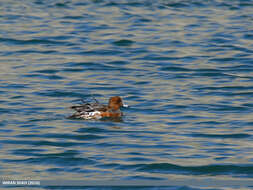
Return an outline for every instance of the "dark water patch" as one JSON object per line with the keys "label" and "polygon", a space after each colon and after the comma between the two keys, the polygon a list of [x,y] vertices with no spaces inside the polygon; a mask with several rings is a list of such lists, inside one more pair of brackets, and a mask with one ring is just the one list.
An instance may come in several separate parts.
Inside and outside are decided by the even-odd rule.
{"label": "dark water patch", "polygon": [[119,169],[128,170],[135,170],[141,172],[155,173],[168,174],[174,173],[181,174],[206,175],[204,176],[208,175],[210,176],[231,174],[236,175],[245,175],[249,177],[253,176],[253,166],[251,165],[238,165],[232,164],[212,165],[191,166],[182,166],[173,164],[165,163],[154,163],[152,164],[140,164],[128,165],[120,166]]}
{"label": "dark water patch", "polygon": [[59,2],[54,4],[54,6],[58,7],[59,8],[67,8],[69,3],[70,2],[65,1],[67,2]]}
{"label": "dark water patch", "polygon": [[107,168],[114,169],[121,167],[120,166],[120,164],[113,163],[110,163],[106,164],[97,164],[96,167],[107,169]]}
{"label": "dark water patch", "polygon": [[9,114],[13,113],[13,114],[17,113],[18,110],[17,109],[9,108],[0,108],[0,113],[3,114]]}
{"label": "dark water patch", "polygon": [[211,157],[207,155],[195,154],[194,155],[184,156],[179,157],[182,159],[194,159],[192,158],[198,159],[202,159],[209,158]]}
{"label": "dark water patch", "polygon": [[223,146],[224,148],[207,149],[205,150],[209,153],[214,153],[220,156],[229,157],[231,157],[235,155],[235,152],[237,152],[237,151],[233,151],[233,148],[226,148],[227,145],[227,147],[231,147],[230,145],[222,143],[212,143],[213,145],[217,145],[217,147],[221,147]]}
{"label": "dark water patch", "polygon": [[[171,63],[166,62],[169,61],[175,61],[190,62],[194,61],[198,59],[198,57],[190,56],[168,56],[166,55],[167,53],[164,55],[154,54],[150,54],[146,56],[144,56],[140,58],[135,58],[135,60],[140,60],[153,61],[157,61],[161,62],[159,64],[163,63],[162,65],[166,66]],[[173,51],[169,52],[169,54],[174,54],[175,52],[176,51]],[[171,66],[174,67],[178,67],[175,65]],[[157,62],[156,64],[158,64]],[[180,66],[179,68],[181,68]]]}
{"label": "dark water patch", "polygon": [[206,121],[196,122],[196,124],[201,125],[215,125],[213,126],[217,125],[221,125],[226,123],[224,122],[215,121],[209,120],[211,121]]}
{"label": "dark water patch", "polygon": [[62,172],[66,171],[66,168],[57,168],[54,167],[47,169],[47,172],[56,174]]}
{"label": "dark water patch", "polygon": [[114,45],[119,46],[131,46],[134,42],[130,40],[124,39],[123,39],[113,42]]}
{"label": "dark water patch", "polygon": [[14,14],[9,14],[1,15],[1,17],[6,19],[7,20],[9,21],[7,22],[14,23],[15,23],[16,20],[19,20],[20,16],[22,19],[22,15],[16,13]]}
{"label": "dark water patch", "polygon": [[66,77],[64,77],[54,74],[43,75],[41,74],[27,74],[23,75],[23,77],[34,78],[38,78],[52,80],[62,80]]}
{"label": "dark water patch", "polygon": [[165,123],[170,127],[171,126],[179,126],[187,124],[187,122],[173,121],[175,122],[169,122]]}
{"label": "dark water patch", "polygon": [[193,71],[200,73],[220,73],[224,71],[217,69],[216,69],[202,68],[200,69],[196,69]]}
{"label": "dark water patch", "polygon": [[146,56],[138,58],[135,58],[135,60],[139,60],[154,61],[165,61],[178,60],[181,58],[177,57],[172,57],[164,56],[152,55],[148,55]]}
{"label": "dark water patch", "polygon": [[[249,107],[243,106],[233,106],[227,105],[230,103],[226,103],[222,104],[197,104],[191,105],[191,110],[197,110],[195,111],[203,110],[212,112],[214,111],[216,113],[221,112],[225,113],[234,112],[246,112],[250,111]],[[216,92],[212,93],[207,93],[203,95],[209,95],[224,96],[228,96],[228,95],[222,92],[218,93],[219,92]]]}
{"label": "dark water patch", "polygon": [[191,121],[204,119],[205,117],[200,116],[196,115],[185,115],[181,116],[177,116],[172,119],[178,120]]}
{"label": "dark water patch", "polygon": [[173,8],[185,8],[191,5],[192,4],[182,1],[183,2],[173,1],[165,4],[164,3],[165,6]]}
{"label": "dark water patch", "polygon": [[238,4],[239,7],[253,7],[253,4],[251,0],[249,1],[244,1],[246,0],[242,1],[239,1]]}
{"label": "dark water patch", "polygon": [[148,85],[153,82],[151,81],[137,81],[139,82],[134,82],[135,85]]}
{"label": "dark water patch", "polygon": [[[123,180],[167,180],[167,178],[163,177],[165,178],[161,177],[152,177],[137,175],[135,176],[129,176],[124,178]],[[173,190],[174,188],[167,187],[168,190],[171,190],[169,189]],[[151,188],[149,189],[154,189],[154,190],[158,188]],[[160,188],[158,189],[160,190]]]}
{"label": "dark water patch", "polygon": [[8,122],[7,120],[1,120],[0,124],[0,128],[1,127],[5,126]]}
{"label": "dark water patch", "polygon": [[[228,91],[216,90],[218,91],[212,90],[207,90],[205,91],[196,91],[194,92],[193,90],[193,93],[197,93],[202,96],[216,96],[223,97],[221,96],[228,97],[238,96],[244,97],[248,97],[246,96],[250,97],[252,96],[252,92],[241,92],[237,93],[232,91]],[[244,109],[242,108],[246,108],[242,106],[241,108]]]}
{"label": "dark water patch", "polygon": [[52,50],[43,51],[41,50],[32,50],[29,49],[25,50],[21,50],[13,52],[14,51],[10,52],[6,52],[7,57],[8,56],[13,55],[19,55],[34,54],[46,54],[44,55],[52,54],[56,54],[59,52]]}
{"label": "dark water patch", "polygon": [[244,106],[248,107],[253,108],[253,103],[246,103],[241,105]]}
{"label": "dark water patch", "polygon": [[125,159],[130,162],[150,162],[155,160],[143,157],[132,157]]}
{"label": "dark water patch", "polygon": [[53,69],[43,69],[41,70],[36,70],[32,72],[35,72],[48,74],[54,74],[60,71]]}
{"label": "dark water patch", "polygon": [[87,70],[84,68],[66,68],[61,70],[64,72],[82,72]]}
{"label": "dark water patch", "polygon": [[[99,147],[107,148],[108,147],[116,147],[121,146],[119,144],[115,145],[117,144],[105,143],[97,143],[96,146]],[[121,143],[121,145],[122,145],[122,144]]]}
{"label": "dark water patch", "polygon": [[[15,130],[9,129],[0,129],[0,133],[2,134],[6,134],[11,133]],[[0,126],[4,126],[4,124],[0,125]]]}
{"label": "dark water patch", "polygon": [[68,67],[96,67],[100,65],[100,63],[92,62],[66,62],[68,63],[64,63],[63,66]]}
{"label": "dark water patch", "polygon": [[83,145],[85,143],[69,142],[55,141],[39,140],[35,141],[31,140],[16,140],[12,139],[14,140],[0,140],[1,143],[8,144],[16,144],[14,145],[18,144],[32,146],[45,146],[62,147],[67,147]]}
{"label": "dark water patch", "polygon": [[172,46],[181,47],[185,47],[190,46],[188,44],[183,41],[178,40],[174,40],[170,42]]}
{"label": "dark water patch", "polygon": [[119,65],[120,65],[120,66],[129,64],[129,62],[127,61],[110,61],[112,62],[108,62],[107,64],[112,65],[117,65],[115,66]]}
{"label": "dark water patch", "polygon": [[29,149],[16,149],[11,152],[13,154],[19,156],[35,156],[39,153],[37,152],[43,152],[47,150],[43,149],[38,149],[31,148]]}
{"label": "dark water patch", "polygon": [[19,127],[26,128],[36,127],[36,125],[32,124],[22,124],[24,125],[20,125]]}
{"label": "dark water patch", "polygon": [[230,78],[232,79],[238,77],[235,75],[229,74],[224,72],[224,71],[216,69],[195,69],[194,72],[195,70],[194,76],[198,76],[197,77],[201,76],[205,77],[224,78]]}
{"label": "dark water patch", "polygon": [[46,171],[56,175],[63,172],[77,173],[81,173],[79,174],[83,173],[87,174],[88,173],[92,173],[93,171],[94,170],[84,169],[80,168],[82,167],[78,167],[72,166],[74,167],[68,167],[62,168],[56,167],[58,168],[53,167],[46,170]]}
{"label": "dark water patch", "polygon": [[[239,72],[251,72],[249,71],[253,70],[253,66],[249,65],[251,64],[247,64],[243,65],[245,64],[240,64],[240,65],[225,67],[220,67],[223,69],[230,72],[236,72],[234,71]],[[253,59],[244,58],[239,62],[243,61],[244,63],[244,61],[251,62],[252,60]]]}
{"label": "dark water patch", "polygon": [[233,62],[237,60],[233,57],[226,57],[224,58],[214,58],[208,60],[211,62]]}
{"label": "dark water patch", "polygon": [[235,112],[233,111],[237,112],[246,111],[250,110],[246,107],[242,106],[231,106],[223,104],[213,104],[215,105],[210,105],[210,110],[219,111],[226,111],[230,112],[228,111]]}
{"label": "dark water patch", "polygon": [[0,44],[1,42],[3,43],[7,43],[9,45],[37,45],[41,44],[44,45],[42,44],[51,45],[65,45],[69,44],[67,42],[51,40],[41,39],[33,39],[23,40],[11,38],[0,38]]}
{"label": "dark water patch", "polygon": [[48,156],[33,157],[22,159],[2,159],[2,162],[7,163],[21,163],[28,164],[51,165],[66,166],[64,167],[73,166],[80,166],[93,164],[96,163],[92,160],[87,158],[73,157],[64,156],[60,156],[46,155]]}
{"label": "dark water patch", "polygon": [[61,18],[65,20],[65,19],[69,20],[67,19],[72,20],[80,20],[84,19],[84,16],[79,15],[77,16],[67,15],[69,16],[65,16]]}
{"label": "dark water patch", "polygon": [[203,138],[220,138],[224,139],[229,138],[237,138],[235,139],[247,138],[251,137],[251,135],[244,133],[227,134],[209,134],[197,133],[193,133],[188,135],[189,136]]}
{"label": "dark water patch", "polygon": [[169,104],[164,106],[163,105],[164,109],[176,109],[181,110],[185,109],[189,107],[189,105],[181,105],[173,104]]}
{"label": "dark water patch", "polygon": [[[181,145],[174,145],[152,144],[131,144],[129,143],[128,145],[122,144],[102,143],[97,143],[96,146],[99,147],[110,147],[119,149],[124,147],[125,148],[131,148],[143,150],[156,149],[160,150],[163,149],[171,150],[183,148],[188,149],[186,148],[191,148],[191,146]],[[128,136],[133,138],[138,136],[134,135],[128,135]],[[140,136],[136,139],[139,139],[143,137]]]}
{"label": "dark water patch", "polygon": [[142,7],[149,6],[153,5],[153,3],[149,1],[139,1],[141,2],[135,1],[110,1],[106,3],[105,2],[104,6],[115,7],[119,7],[123,8],[124,6],[124,8],[131,7]]}
{"label": "dark water patch", "polygon": [[[93,122],[91,125],[95,127],[81,128],[80,128],[74,132],[83,133],[102,133],[107,134],[109,135],[114,133],[125,134],[157,134],[161,134],[161,132],[149,131],[135,130],[124,130],[124,128],[100,128],[99,128],[95,126],[101,125],[101,127],[102,127],[106,124],[105,123],[101,123]],[[141,126],[142,124],[143,123],[134,122],[133,125],[137,126]],[[115,123],[109,122],[108,121],[108,126],[110,126]],[[88,125],[89,125],[89,123],[85,123]],[[102,120],[101,122],[103,122]]]}
{"label": "dark water patch", "polygon": [[208,86],[210,87],[206,86],[208,87],[199,87],[195,89],[202,90],[217,91],[221,91],[219,90],[226,91],[244,91],[253,90],[253,86]]}
{"label": "dark water patch", "polygon": [[81,98],[81,99],[86,97],[88,96],[81,93],[69,91],[65,91],[51,90],[46,90],[48,91],[35,92],[37,95],[42,96],[57,97],[73,97],[71,98],[76,97]]}
{"label": "dark water patch", "polygon": [[[29,124],[24,125],[24,126],[29,125],[27,126],[32,125],[30,123],[42,122],[47,121],[47,122],[52,121],[61,120],[65,117],[61,115],[59,116],[58,116],[55,114],[53,114],[49,112],[47,116],[44,118],[29,118],[28,120]],[[44,128],[49,128],[49,126],[44,126],[41,124],[41,125],[36,127],[40,128],[38,127],[43,128],[46,127]],[[34,125],[35,127],[35,124],[32,124]],[[51,116],[53,117],[50,117]]]}
{"label": "dark water patch", "polygon": [[231,80],[237,78],[237,76],[223,73],[224,72],[216,72],[218,73],[212,72],[200,72],[193,74],[197,77],[205,77],[220,78],[230,78]]}
{"label": "dark water patch", "polygon": [[0,87],[6,89],[22,89],[29,88],[29,84],[21,84],[17,83],[15,84],[11,83],[7,84],[9,83],[2,85]]}
{"label": "dark water patch", "polygon": [[213,159],[220,161],[221,160],[225,160],[229,158],[230,157],[223,156],[221,156]]}
{"label": "dark water patch", "polygon": [[136,22],[141,23],[147,23],[152,22],[152,19],[141,17],[143,18],[138,19],[138,21]]}
{"label": "dark water patch", "polygon": [[253,34],[244,34],[244,36],[243,37],[248,40],[253,40]]}
{"label": "dark water patch", "polygon": [[[204,50],[208,53],[211,52],[222,52],[226,51],[226,48],[222,48],[218,46],[210,47],[212,46],[208,47],[208,48]],[[209,59],[207,60],[211,62],[213,61],[213,58],[211,58]],[[215,63],[217,60],[214,60]]]}
{"label": "dark water patch", "polygon": [[[10,98],[12,99],[24,99],[25,97],[26,96],[19,95],[18,96],[14,96]],[[1,93],[1,92],[0,91],[0,93]]]}
{"label": "dark water patch", "polygon": [[109,131],[106,129],[95,127],[91,127],[87,128],[80,128],[74,132],[83,133],[105,133]]}
{"label": "dark water patch", "polygon": [[71,142],[66,142],[58,141],[60,142],[54,141],[47,141],[43,140],[45,141],[41,140],[43,141],[34,141],[33,140],[32,145],[37,146],[52,146],[63,147],[67,147],[76,146],[83,145],[83,143]]}
{"label": "dark water patch", "polygon": [[[234,45],[224,45],[219,47],[227,48],[231,50],[239,51],[247,53],[253,53],[253,51],[247,48],[242,47]],[[237,57],[236,59],[238,59]]]}
{"label": "dark water patch", "polygon": [[[0,89],[0,94],[4,94],[9,92],[6,90],[5,91],[1,90]],[[3,103],[7,101],[0,100],[0,103]],[[0,84],[0,88],[5,88],[5,86],[1,86]]]}
{"label": "dark water patch", "polygon": [[90,135],[92,134],[86,135],[69,134],[63,134],[65,133],[60,134],[52,133],[47,133],[45,134],[22,134],[15,136],[18,138],[47,138],[51,139],[49,138],[58,139],[70,139],[82,141],[83,140],[87,141],[92,140],[96,140],[101,139],[106,137],[95,135]]}
{"label": "dark water patch", "polygon": [[228,44],[233,43],[233,40],[225,37],[223,36],[218,35],[220,34],[216,34],[214,37],[209,40],[209,43],[214,44],[214,46],[216,46],[224,44]]}
{"label": "dark water patch", "polygon": [[90,56],[88,55],[93,56],[91,55],[96,56],[110,56],[123,54],[123,51],[118,50],[102,49],[98,49],[96,50],[84,51],[79,53],[80,55],[84,55],[85,57],[85,55]]}
{"label": "dark water patch", "polygon": [[140,152],[129,152],[126,154],[137,156],[144,156],[144,154]]}
{"label": "dark water patch", "polygon": [[67,35],[62,35],[48,36],[47,35],[46,39],[49,40],[57,41],[64,42],[68,40],[70,40],[74,37],[72,35],[66,34]]}
{"label": "dark water patch", "polygon": [[163,67],[162,66],[161,71],[165,71],[178,72],[189,72],[193,70],[182,67],[170,66],[169,66],[167,67]]}

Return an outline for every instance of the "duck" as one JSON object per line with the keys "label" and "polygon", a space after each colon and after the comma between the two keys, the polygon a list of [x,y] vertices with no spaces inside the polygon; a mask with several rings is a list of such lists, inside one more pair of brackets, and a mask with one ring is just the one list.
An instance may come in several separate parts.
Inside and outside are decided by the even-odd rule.
{"label": "duck", "polygon": [[83,104],[76,106],[71,106],[70,108],[76,111],[75,112],[73,115],[69,116],[70,119],[83,119],[87,120],[94,119],[98,120],[104,118],[119,118],[123,116],[123,114],[120,109],[122,107],[128,107],[128,105],[124,104],[123,103],[122,98],[118,96],[114,96],[110,98],[109,97],[108,105],[104,105],[100,103],[95,99],[95,102],[91,103],[83,101]]}

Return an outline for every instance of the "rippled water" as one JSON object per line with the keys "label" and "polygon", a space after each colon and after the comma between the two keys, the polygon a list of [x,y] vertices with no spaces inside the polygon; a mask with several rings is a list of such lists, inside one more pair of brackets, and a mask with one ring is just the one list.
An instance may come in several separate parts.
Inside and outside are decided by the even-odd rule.
{"label": "rippled water", "polygon": [[[19,179],[29,177],[33,179],[115,179],[147,179],[200,178],[211,177],[215,179],[253,178],[253,23],[253,0],[237,0],[233,1],[219,0],[93,0],[86,1],[76,0],[65,1],[41,0],[2,0],[0,4],[0,119],[0,174],[7,176],[15,176]],[[80,98],[90,99],[92,95],[105,104],[110,96],[119,95],[131,107],[123,109],[124,115],[122,122],[70,120],[65,118],[74,112],[68,108],[74,104],[78,104]]]}

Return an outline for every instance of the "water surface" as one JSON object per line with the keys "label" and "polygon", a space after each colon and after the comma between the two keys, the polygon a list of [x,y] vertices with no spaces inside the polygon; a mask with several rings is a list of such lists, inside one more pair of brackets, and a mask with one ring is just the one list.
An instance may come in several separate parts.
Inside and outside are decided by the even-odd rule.
{"label": "water surface", "polygon": [[[88,180],[111,179],[131,180],[136,179],[164,180],[174,178],[201,178],[212,177],[216,179],[251,179],[253,175],[253,116],[253,65],[253,0],[237,0],[233,1],[217,0],[204,1],[198,0],[144,0],[94,0],[86,1],[74,0],[70,1],[32,0],[8,0],[0,2],[0,120],[0,172],[6,176],[13,176],[18,178],[47,179],[84,179]],[[65,118],[73,112],[67,107],[80,103],[79,99],[89,99],[93,96],[105,104],[109,97],[119,95],[131,107],[123,109],[124,115],[122,122],[71,120]]]}

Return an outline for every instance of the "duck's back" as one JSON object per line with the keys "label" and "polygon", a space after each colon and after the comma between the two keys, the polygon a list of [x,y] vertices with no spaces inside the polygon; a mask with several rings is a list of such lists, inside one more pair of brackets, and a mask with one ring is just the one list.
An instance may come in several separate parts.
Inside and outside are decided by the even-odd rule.
{"label": "duck's back", "polygon": [[81,105],[76,106],[72,106],[71,109],[74,109],[76,112],[68,118],[75,119],[91,119],[95,118],[96,119],[100,119],[100,112],[103,112],[107,110],[107,106],[104,105],[99,103],[100,102],[97,102],[93,103],[85,103]]}

